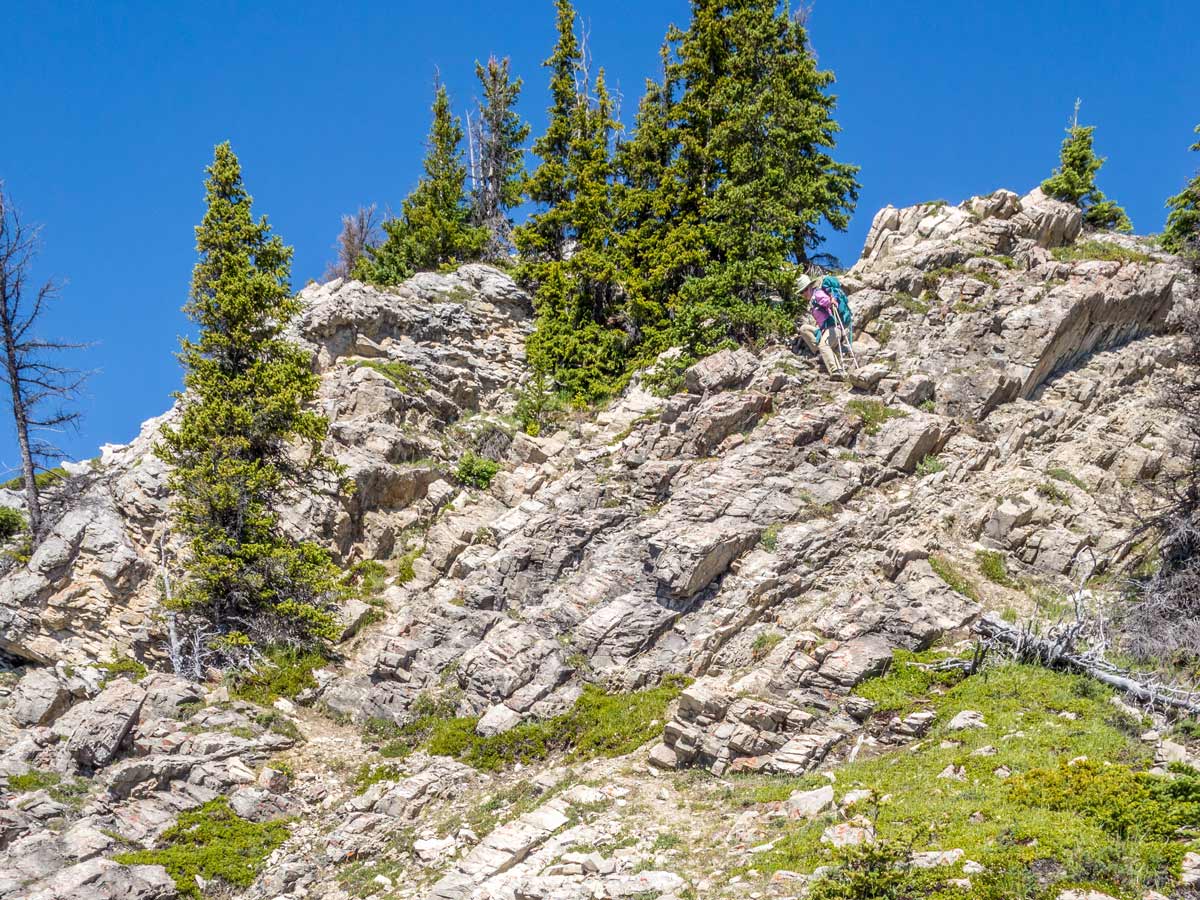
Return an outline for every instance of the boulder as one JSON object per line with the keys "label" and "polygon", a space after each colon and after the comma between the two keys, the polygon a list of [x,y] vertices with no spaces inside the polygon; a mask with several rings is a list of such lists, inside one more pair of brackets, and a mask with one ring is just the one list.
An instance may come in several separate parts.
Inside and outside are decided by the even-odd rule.
{"label": "boulder", "polygon": [[684,374],[684,384],[689,393],[698,394],[707,394],[744,386],[749,383],[758,367],[757,357],[744,348],[721,350],[702,359],[687,369]]}
{"label": "boulder", "polygon": [[137,720],[146,697],[146,691],[132,680],[117,678],[94,699],[75,705],[51,727],[64,742],[58,760],[58,767],[64,770],[78,769],[88,771],[109,765],[115,758],[127,736]]}
{"label": "boulder", "polygon": [[72,700],[71,693],[59,679],[54,669],[47,667],[32,668],[22,677],[13,694],[12,701],[12,716],[20,725],[49,725],[68,708]]}

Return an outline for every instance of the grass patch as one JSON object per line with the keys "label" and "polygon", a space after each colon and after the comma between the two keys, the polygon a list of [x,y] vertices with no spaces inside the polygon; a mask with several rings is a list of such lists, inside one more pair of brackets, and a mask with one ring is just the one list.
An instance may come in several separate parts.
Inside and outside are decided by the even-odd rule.
{"label": "grass patch", "polygon": [[368,368],[385,376],[401,392],[409,393],[427,388],[429,384],[426,378],[411,365],[397,360],[364,360],[354,363],[356,368]]}
{"label": "grass patch", "polygon": [[864,681],[855,688],[854,694],[874,702],[879,712],[908,711],[915,705],[936,685],[947,686],[955,684],[962,679],[962,671],[954,669],[944,671],[933,668],[934,663],[947,658],[947,653],[939,651],[914,652],[897,649],[893,654],[892,663],[884,674]]}
{"label": "grass patch", "polygon": [[751,644],[751,657],[753,661],[758,662],[767,657],[770,653],[783,639],[783,635],[777,632],[765,632],[757,636]]}
{"label": "grass patch", "polygon": [[498,462],[487,457],[479,456],[468,450],[460,459],[456,472],[456,476],[460,483],[482,490],[487,489],[500,467]]}
{"label": "grass patch", "polygon": [[923,298],[917,298],[906,292],[901,292],[896,295],[896,301],[899,306],[911,314],[922,316],[929,312],[930,306]]}
{"label": "grass patch", "polygon": [[407,550],[398,559],[396,582],[401,585],[408,584],[416,577],[414,563],[423,554],[424,546],[422,546]]}
{"label": "grass patch", "polygon": [[26,518],[19,510],[7,507],[0,507],[0,542],[5,542],[28,529],[28,524]]}
{"label": "grass patch", "polygon": [[1110,261],[1121,263],[1154,263],[1153,258],[1144,252],[1123,247],[1114,243],[1096,240],[1085,240],[1069,246],[1054,248],[1051,252],[1054,259],[1060,262],[1069,262],[1095,260]]}
{"label": "grass patch", "polygon": [[871,399],[855,399],[848,402],[846,406],[847,411],[857,416],[862,423],[863,431],[870,436],[878,433],[883,423],[891,419],[907,417],[907,413],[902,410],[889,407],[880,401]]}
{"label": "grass patch", "polygon": [[930,555],[929,563],[935,574],[953,590],[973,601],[978,602],[979,596],[977,587],[973,581],[959,571],[946,557],[939,555]]}
{"label": "grass patch", "polygon": [[1005,555],[997,551],[980,550],[976,552],[976,560],[981,572],[986,579],[1001,586],[1012,588],[1016,588],[1020,585],[1011,577],[1007,569]]}
{"label": "grass patch", "polygon": [[[829,893],[814,885],[813,897],[1036,898],[1054,898],[1062,888],[1085,883],[1122,897],[1140,896],[1145,889],[1168,887],[1178,876],[1178,861],[1200,827],[1200,780],[1193,777],[1157,778],[1137,771],[1150,763],[1150,751],[1136,740],[1109,701],[1110,692],[1094,681],[1033,666],[1006,664],[990,668],[926,699],[938,716],[929,738],[918,745],[840,767],[835,790],[867,789],[888,800],[875,806],[875,826],[884,848],[895,845],[916,851],[960,848],[988,871],[973,877],[970,891],[929,884],[924,893]],[[782,869],[808,873],[821,864],[841,866],[831,877],[844,880],[848,861],[819,842],[828,817],[787,831],[773,849],[754,857],[754,869],[765,874]],[[950,732],[946,725],[956,713],[970,709],[982,713],[986,728]],[[964,782],[938,777],[950,765],[963,768]],[[1003,765],[1014,774],[1006,780],[994,773]],[[960,875],[957,865],[937,880]],[[797,789],[812,783],[798,778],[790,783]],[[894,860],[878,872],[898,872]],[[1077,756],[1087,756],[1088,762],[1068,765]]]}
{"label": "grass patch", "polygon": [[950,277],[963,276],[983,283],[993,288],[999,287],[999,280],[989,272],[977,270],[969,270],[962,264],[952,266],[942,267],[926,272],[923,276],[923,283],[926,290],[936,291],[942,281]]}
{"label": "grass patch", "polygon": [[77,808],[82,804],[82,800],[89,790],[89,785],[86,779],[66,778],[55,772],[36,769],[24,774],[8,776],[8,789],[15,794],[45,790],[54,801]]}
{"label": "grass patch", "polygon": [[772,553],[776,550],[778,542],[778,537],[781,527],[779,524],[772,524],[764,529],[760,535],[759,540],[759,545]]}
{"label": "grass patch", "polygon": [[[47,488],[70,477],[68,472],[63,467],[59,466],[51,469],[35,473],[34,478],[36,487],[40,490]],[[24,490],[24,476],[20,475],[3,483],[0,487],[10,490],[19,491]]]}
{"label": "grass patch", "polygon": [[374,597],[383,591],[386,586],[388,574],[387,570],[383,563],[373,559],[358,561],[348,572],[350,583],[359,597],[366,599]]}
{"label": "grass patch", "polygon": [[176,824],[161,834],[158,848],[116,855],[115,861],[127,865],[162,865],[173,878],[180,894],[185,897],[200,898],[201,892],[196,880],[198,876],[207,882],[216,881],[234,888],[248,888],[261,870],[268,855],[280,846],[289,835],[285,819],[259,824],[239,817],[232,811],[226,798],[219,797],[193,810],[182,813]]}
{"label": "grass patch", "polygon": [[942,471],[946,470],[946,465],[936,454],[929,454],[922,458],[918,463],[915,471],[918,476],[922,477]]}
{"label": "grass patch", "polygon": [[483,771],[497,771],[516,763],[525,764],[541,760],[556,752],[564,752],[569,762],[628,754],[660,734],[667,707],[690,681],[682,676],[668,675],[659,686],[627,694],[610,694],[593,685],[587,685],[569,712],[544,720],[524,722],[494,737],[476,734],[477,718],[453,716],[454,708],[443,701],[418,699],[414,706],[415,719],[404,725],[374,723],[376,736],[392,738],[381,750],[381,754],[400,758],[419,746],[432,755],[448,755]]}
{"label": "grass patch", "polygon": [[1047,476],[1052,479],[1066,482],[1072,484],[1086,492],[1090,490],[1087,484],[1068,470],[1064,468],[1052,468],[1047,471]]}
{"label": "grass patch", "polygon": [[318,651],[302,651],[292,648],[274,648],[267,651],[257,671],[240,671],[231,675],[231,695],[238,699],[268,707],[276,699],[281,697],[293,699],[304,690],[318,686],[312,671],[327,663],[326,657]]}

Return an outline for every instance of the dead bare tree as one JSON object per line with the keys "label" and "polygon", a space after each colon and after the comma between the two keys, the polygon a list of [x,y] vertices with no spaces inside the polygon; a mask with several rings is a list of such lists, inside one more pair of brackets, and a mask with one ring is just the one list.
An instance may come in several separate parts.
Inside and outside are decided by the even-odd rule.
{"label": "dead bare tree", "polygon": [[59,294],[59,284],[51,279],[34,288],[27,284],[32,264],[40,246],[40,229],[25,225],[0,182],[0,342],[4,356],[0,364],[0,380],[9,387],[14,427],[19,446],[31,535],[35,546],[44,533],[44,522],[37,475],[49,467],[45,464],[62,455],[47,436],[77,426],[81,413],[66,406],[76,398],[87,374],[55,362],[56,354],[82,348],[87,345],[42,338],[37,333],[43,314]]}
{"label": "dead bare tree", "polygon": [[1158,497],[1153,514],[1145,516],[1131,537],[1125,564],[1132,588],[1132,598],[1121,610],[1120,623],[1126,649],[1141,661],[1194,662],[1200,658],[1200,306],[1195,301],[1180,308],[1178,320],[1185,348],[1158,400],[1166,418],[1178,428],[1174,454],[1154,485]]}
{"label": "dead bare tree", "polygon": [[522,87],[522,79],[511,77],[509,58],[500,60],[493,56],[485,64],[475,63],[483,95],[473,116],[468,115],[470,163],[472,186],[472,223],[487,228],[489,238],[482,257],[488,261],[503,262],[511,251],[511,210],[520,203],[524,172],[523,147],[531,127],[522,121],[514,109]]}
{"label": "dead bare tree", "polygon": [[379,218],[376,205],[372,203],[369,207],[360,206],[355,214],[342,216],[342,230],[334,247],[337,252],[337,259],[326,268],[325,279],[350,278],[357,263],[365,254],[368,247],[374,246],[379,241]]}

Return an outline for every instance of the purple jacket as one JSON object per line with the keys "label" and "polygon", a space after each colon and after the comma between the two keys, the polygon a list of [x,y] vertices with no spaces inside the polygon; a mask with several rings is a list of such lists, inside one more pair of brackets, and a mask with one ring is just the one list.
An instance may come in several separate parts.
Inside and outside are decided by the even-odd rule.
{"label": "purple jacket", "polygon": [[824,330],[833,323],[832,321],[835,305],[832,297],[822,289],[818,288],[810,295],[810,310],[815,319],[819,329]]}

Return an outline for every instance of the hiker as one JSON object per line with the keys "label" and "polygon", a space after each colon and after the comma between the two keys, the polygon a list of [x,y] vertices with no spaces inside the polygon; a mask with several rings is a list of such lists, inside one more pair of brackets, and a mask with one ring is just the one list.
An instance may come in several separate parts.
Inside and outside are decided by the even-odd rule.
{"label": "hiker", "polygon": [[797,281],[797,289],[807,302],[817,326],[810,343],[807,335],[803,335],[807,344],[818,353],[827,372],[832,378],[843,378],[846,373],[838,354],[834,352],[830,342],[838,341],[837,326],[839,314],[838,303],[822,282],[805,274],[801,274]]}

